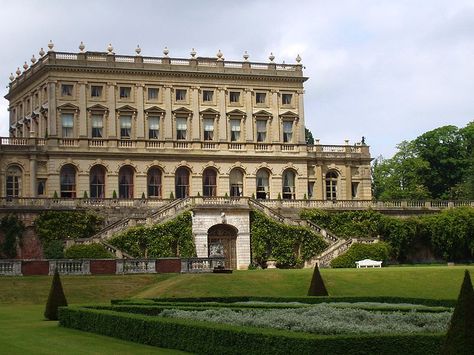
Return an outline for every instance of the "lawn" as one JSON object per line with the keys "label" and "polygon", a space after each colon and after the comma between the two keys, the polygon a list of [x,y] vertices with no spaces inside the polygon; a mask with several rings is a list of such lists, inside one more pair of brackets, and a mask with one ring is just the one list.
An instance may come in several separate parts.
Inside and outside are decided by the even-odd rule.
{"label": "lawn", "polygon": [[[70,304],[107,303],[113,298],[144,297],[152,297],[237,296],[241,295],[258,296],[305,296],[309,285],[313,270],[269,270],[237,271],[232,274],[185,274],[110,276],[65,276],[61,278],[66,296]],[[24,354],[28,353],[43,354],[115,354],[176,353],[176,351],[156,348],[132,343],[106,337],[58,327],[56,322],[43,321],[43,312],[52,277],[44,276],[32,276],[30,277],[0,277],[0,339],[1,349],[9,354]],[[461,266],[450,267],[433,266],[431,267],[409,267],[373,269],[323,269],[321,272],[331,296],[392,296],[443,299],[456,299],[463,277],[463,273],[466,268],[474,275],[474,266],[465,267]]]}

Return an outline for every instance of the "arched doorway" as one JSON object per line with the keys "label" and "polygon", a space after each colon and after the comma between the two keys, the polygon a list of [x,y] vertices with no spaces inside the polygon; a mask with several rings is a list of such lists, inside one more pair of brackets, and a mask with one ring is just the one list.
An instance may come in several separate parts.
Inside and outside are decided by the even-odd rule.
{"label": "arched doorway", "polygon": [[189,191],[190,173],[188,169],[184,167],[181,167],[176,170],[175,177],[175,192],[176,198],[185,198],[189,196]]}
{"label": "arched doorway", "polygon": [[130,199],[134,197],[134,169],[130,166],[123,166],[119,171],[119,198]]}
{"label": "arched doorway", "polygon": [[333,171],[329,171],[326,175],[325,179],[326,181],[326,199],[329,200],[333,200],[333,201],[337,199],[337,188],[338,176],[337,172]]}
{"label": "arched doorway", "polygon": [[208,229],[208,253],[209,257],[225,257],[225,267],[228,269],[237,269],[236,247],[237,229],[231,225],[225,224],[217,224]]}

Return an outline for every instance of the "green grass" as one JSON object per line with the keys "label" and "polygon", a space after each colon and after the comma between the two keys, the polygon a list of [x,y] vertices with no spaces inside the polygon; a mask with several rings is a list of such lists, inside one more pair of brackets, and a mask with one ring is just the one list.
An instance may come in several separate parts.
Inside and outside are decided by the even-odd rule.
{"label": "green grass", "polygon": [[[303,270],[269,270],[237,271],[232,274],[186,274],[110,276],[65,276],[61,277],[68,304],[106,303],[115,298],[146,297],[249,296],[306,296],[313,270]],[[106,337],[58,327],[56,322],[43,321],[43,312],[52,277],[46,276],[31,276],[29,277],[0,277],[0,352],[11,354],[112,354],[176,353],[175,351],[145,346]],[[431,267],[406,267],[371,269],[322,269],[321,273],[331,296],[392,296],[439,299],[457,299],[465,268],[474,273],[474,266],[433,266]]]}

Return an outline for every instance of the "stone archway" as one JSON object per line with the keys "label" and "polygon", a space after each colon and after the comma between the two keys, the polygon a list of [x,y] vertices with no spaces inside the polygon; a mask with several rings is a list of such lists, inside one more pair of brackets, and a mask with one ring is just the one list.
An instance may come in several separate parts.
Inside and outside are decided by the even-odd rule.
{"label": "stone archway", "polygon": [[225,224],[217,224],[208,229],[208,253],[209,257],[225,257],[225,267],[228,269],[237,269],[236,245],[237,233],[237,229],[231,225]]}

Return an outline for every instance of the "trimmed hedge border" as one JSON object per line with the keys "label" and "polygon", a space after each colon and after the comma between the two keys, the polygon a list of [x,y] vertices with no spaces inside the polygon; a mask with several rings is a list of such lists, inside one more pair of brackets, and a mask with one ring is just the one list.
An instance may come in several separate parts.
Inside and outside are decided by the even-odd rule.
{"label": "trimmed hedge border", "polygon": [[205,354],[215,353],[236,354],[288,354],[292,353],[307,354],[361,355],[370,353],[379,354],[399,354],[404,353],[418,355],[439,353],[444,334],[336,336],[323,336],[270,329],[215,324],[191,320],[174,319],[122,313],[108,310],[101,310],[82,307],[60,308],[59,319],[60,326],[76,329],[150,345]]}
{"label": "trimmed hedge border", "polygon": [[297,302],[309,304],[316,304],[328,302],[368,302],[391,303],[397,304],[400,303],[406,303],[437,307],[454,307],[456,304],[456,300],[442,300],[434,299],[412,298],[386,296],[368,297],[355,296],[343,297],[335,297],[331,296],[325,297],[276,297],[254,296],[244,297],[246,296],[232,296],[228,297],[206,297],[184,298],[161,298],[139,299],[119,299],[111,300],[112,305],[129,304],[145,304],[149,305],[157,302],[160,303],[200,303],[207,302],[224,303],[247,302],[255,301],[258,302]]}

